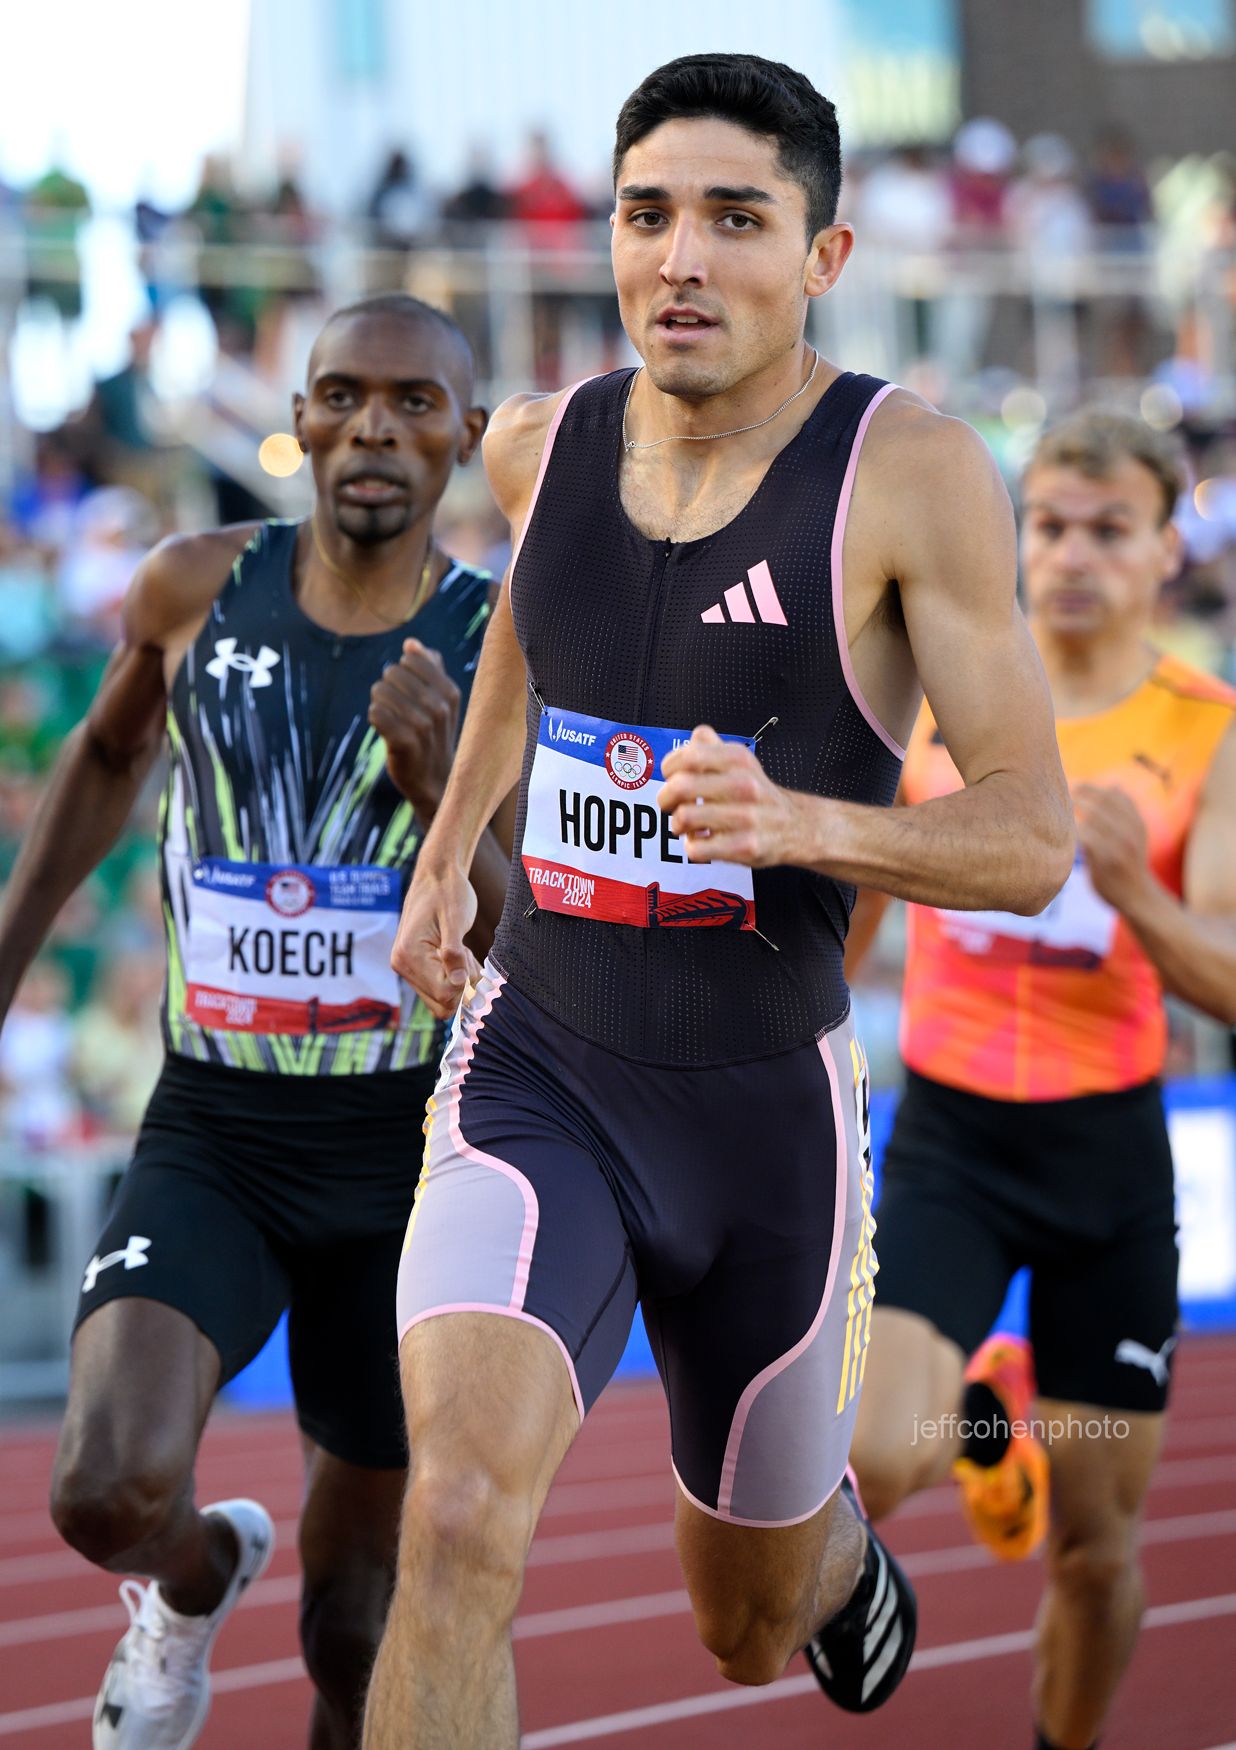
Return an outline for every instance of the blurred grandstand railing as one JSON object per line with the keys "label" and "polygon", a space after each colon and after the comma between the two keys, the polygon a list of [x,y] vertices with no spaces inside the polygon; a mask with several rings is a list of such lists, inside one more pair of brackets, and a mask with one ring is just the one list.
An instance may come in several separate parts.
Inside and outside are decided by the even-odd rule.
{"label": "blurred grandstand railing", "polygon": [[[1154,232],[1109,237],[1102,252],[1065,256],[1007,245],[910,253],[864,243],[832,295],[812,306],[811,337],[825,352],[880,374],[911,381],[952,410],[964,413],[1016,382],[1031,388],[1050,414],[1096,392],[1135,403],[1149,375],[1175,367],[1189,412],[1224,419],[1236,409],[1236,254],[1208,246],[1168,247]],[[129,270],[145,283],[155,313],[185,295],[202,301],[215,318],[226,359],[209,393],[171,409],[173,432],[282,510],[300,505],[302,491],[261,474],[254,457],[258,440],[286,422],[287,382],[271,382],[225,334],[227,312],[332,308],[371,291],[404,288],[452,310],[476,346],[484,395],[490,404],[519,389],[545,388],[624,362],[632,356],[617,321],[604,224],[564,226],[548,240],[506,221],[453,229],[450,238],[402,250],[375,248],[359,222],[320,222],[312,242],[204,243],[191,225],[173,225],[157,242],[130,241]],[[81,286],[80,248],[95,220],[83,219],[76,237],[42,232],[11,215],[0,224],[0,357],[12,341],[19,308],[33,296]],[[0,488],[10,477],[22,439],[0,393]]]}

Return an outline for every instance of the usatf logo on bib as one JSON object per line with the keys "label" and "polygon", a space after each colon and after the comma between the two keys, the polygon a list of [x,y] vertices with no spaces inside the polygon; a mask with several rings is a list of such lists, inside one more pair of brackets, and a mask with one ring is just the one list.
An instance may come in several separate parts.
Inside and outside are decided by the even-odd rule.
{"label": "usatf logo on bib", "polygon": [[630,731],[625,731],[610,737],[605,750],[605,766],[612,780],[622,789],[630,791],[642,787],[652,776],[654,760],[651,748],[646,740]]}

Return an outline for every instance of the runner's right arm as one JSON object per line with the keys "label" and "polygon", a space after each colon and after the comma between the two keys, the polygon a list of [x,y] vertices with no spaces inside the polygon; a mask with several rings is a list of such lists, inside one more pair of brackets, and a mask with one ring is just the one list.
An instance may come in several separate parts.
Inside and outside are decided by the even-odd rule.
{"label": "runner's right arm", "polygon": [[[456,1010],[464,983],[478,970],[464,943],[476,916],[476,895],[467,875],[483,832],[501,802],[518,781],[526,736],[526,669],[512,622],[509,571],[486,633],[467,712],[446,791],[419,853],[391,961],[437,1016],[444,1019]],[[508,519],[516,547],[532,503],[535,483],[548,428],[561,396],[516,396],[497,410],[484,439],[484,461],[495,499]]]}
{"label": "runner's right arm", "polygon": [[6,1015],[21,981],[63,905],[116,843],[160,749],[166,720],[168,656],[184,649],[248,536],[229,529],[213,535],[175,538],[158,546],[139,565],[126,598],[121,641],[111,657],[90,710],[63,743],[17,859],[0,914],[0,1023]]}

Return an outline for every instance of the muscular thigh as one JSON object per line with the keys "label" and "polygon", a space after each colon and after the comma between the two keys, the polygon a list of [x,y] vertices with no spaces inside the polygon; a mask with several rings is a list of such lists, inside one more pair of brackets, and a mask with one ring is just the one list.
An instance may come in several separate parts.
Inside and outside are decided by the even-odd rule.
{"label": "muscular thigh", "polygon": [[404,1468],[380,1468],[352,1464],[306,1440],[307,1487],[298,1536],[305,1589],[309,1595],[326,1591],[356,1591],[366,1603],[376,1589],[385,1595],[393,1583],[397,1554],[399,1521],[406,1476]]}
{"label": "muscular thigh", "polygon": [[323,1454],[338,1460],[346,1472],[356,1469],[402,1473],[408,1458],[399,1376],[396,1292],[406,1212],[375,1234],[297,1250],[288,1261],[292,1284],[288,1326],[289,1359],[297,1417],[302,1431]]}
{"label": "muscular thigh", "polygon": [[1170,1147],[1158,1089],[1149,1085],[1117,1095],[1060,1103],[1052,1152],[1058,1186],[1060,1243],[1035,1262],[1031,1285],[1030,1322],[1040,1392],[1049,1398],[1156,1417],[1167,1405],[1179,1313],[1177,1293],[1178,1260]]}
{"label": "muscular thigh", "polygon": [[488,969],[457,1025],[427,1114],[425,1156],[398,1274],[398,1322],[406,1379],[415,1393],[419,1385],[408,1357],[426,1347],[436,1354],[438,1337],[418,1330],[449,1314],[494,1314],[484,1327],[492,1332],[496,1318],[532,1326],[556,1349],[580,1417],[589,1408],[611,1376],[625,1346],[635,1306],[635,1278],[626,1228],[587,1105],[578,1096],[567,1061],[577,1042],[507,987],[502,977]]}
{"label": "muscular thigh", "polygon": [[639,1239],[637,1257],[646,1323],[669,1399],[675,1469],[681,1488],[698,1509],[740,1525],[769,1527],[803,1523],[818,1512],[844,1474],[866,1359],[874,1272],[865,1062],[847,1024],[800,1052],[723,1070],[673,1073],[694,1078],[694,1102],[673,1113],[674,1083],[658,1097],[651,1134],[660,1152],[644,1176],[649,1201],[659,1199],[657,1219]]}
{"label": "muscular thigh", "polygon": [[100,1488],[151,1474],[174,1481],[189,1477],[200,1437],[221,1377],[218,1352],[188,1317],[168,1305],[136,1295],[107,1301],[80,1324],[72,1341],[68,1398],[56,1458],[57,1475],[89,1475]]}
{"label": "muscular thigh", "polygon": [[258,1353],[278,1321],[288,1296],[288,1278],[260,1217],[244,1196],[243,1178],[209,1137],[164,1125],[146,1125],[139,1136],[133,1161],[121,1180],[94,1253],[85,1269],[74,1328],[85,1328],[100,1308],[136,1297],[172,1308],[198,1329],[218,1355],[218,1384],[225,1384]]}
{"label": "muscular thigh", "polygon": [[[905,1317],[878,1327],[906,1334],[910,1317],[921,1321],[965,1357],[974,1351],[991,1329],[1013,1275],[1024,1260],[1024,1242],[1007,1160],[1018,1118],[1015,1110],[910,1074],[883,1159],[881,1195],[876,1209],[877,1313],[894,1310]],[[879,1382],[892,1366],[902,1371],[900,1354],[891,1346],[885,1357],[873,1352],[870,1364]]]}

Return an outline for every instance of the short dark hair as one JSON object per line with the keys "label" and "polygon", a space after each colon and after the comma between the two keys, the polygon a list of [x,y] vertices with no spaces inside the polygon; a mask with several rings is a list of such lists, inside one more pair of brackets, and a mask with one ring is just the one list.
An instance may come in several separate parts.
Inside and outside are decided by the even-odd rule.
{"label": "short dark hair", "polygon": [[1155,430],[1135,416],[1095,408],[1084,409],[1043,433],[1024,471],[1023,480],[1037,467],[1058,467],[1075,470],[1092,479],[1105,479],[1126,459],[1137,462],[1153,476],[1161,497],[1161,527],[1172,518],[1186,481],[1186,462],[1182,445],[1172,435]]}
{"label": "short dark hair", "polygon": [[839,130],[834,105],[802,74],[788,66],[753,55],[711,53],[680,57],[649,74],[625,101],[618,115],[613,163],[615,186],[627,151],[663,123],[678,118],[713,117],[732,122],[756,135],[777,140],[777,167],[802,188],[806,200],[808,239],[835,221],[842,174]]}
{"label": "short dark hair", "polygon": [[410,294],[401,292],[386,292],[358,299],[331,312],[323,326],[325,328],[342,319],[369,316],[389,316],[415,323],[430,321],[438,324],[454,341],[470,372],[475,370],[474,355],[468,338],[453,318],[445,311]]}

